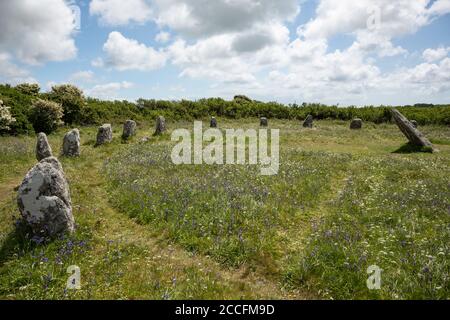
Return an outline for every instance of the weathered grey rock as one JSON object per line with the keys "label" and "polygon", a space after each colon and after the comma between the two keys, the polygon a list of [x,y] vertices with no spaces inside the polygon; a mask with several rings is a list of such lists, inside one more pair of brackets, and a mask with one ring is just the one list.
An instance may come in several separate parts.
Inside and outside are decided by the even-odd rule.
{"label": "weathered grey rock", "polygon": [[412,125],[416,128],[418,127],[418,122],[416,120],[412,120],[410,121]]}
{"label": "weathered grey rock", "polygon": [[163,116],[159,116],[156,121],[156,127],[154,135],[159,135],[163,134],[166,130],[165,118]]}
{"label": "weathered grey rock", "polygon": [[418,146],[431,148],[432,151],[436,151],[431,143],[419,130],[414,127],[412,123],[397,110],[395,109],[391,109],[391,113],[396,123],[403,134],[407,137],[411,144]]}
{"label": "weathered grey rock", "polygon": [[128,139],[135,135],[137,126],[136,122],[132,120],[127,120],[124,124],[123,129],[122,139]]}
{"label": "weathered grey rock", "polygon": [[265,117],[261,117],[260,120],[260,126],[262,126],[267,127],[268,125],[268,119]]}
{"label": "weathered grey rock", "polygon": [[63,142],[62,155],[70,157],[73,157],[80,156],[80,135],[79,130],[75,128],[68,132],[64,137]]}
{"label": "weathered grey rock", "polygon": [[304,121],[303,123],[303,127],[308,128],[312,128],[313,126],[313,117],[312,115],[308,115]]}
{"label": "weathered grey rock", "polygon": [[38,163],[28,172],[18,190],[17,202],[19,207],[20,212],[24,220],[31,228],[35,235],[46,236],[54,236],[66,231],[70,232],[74,231],[74,219],[72,214],[72,210],[69,186],[66,179],[60,162],[54,157],[49,157],[42,160]]}
{"label": "weathered grey rock", "polygon": [[362,129],[363,121],[361,119],[357,118],[355,119],[353,119],[350,125],[350,129],[355,130]]}
{"label": "weathered grey rock", "polygon": [[36,151],[36,157],[38,161],[40,161],[48,157],[52,157],[53,156],[52,151],[52,149],[48,141],[47,137],[45,133],[39,133],[37,138]]}
{"label": "weathered grey rock", "polygon": [[210,123],[210,127],[213,128],[217,128],[218,122],[217,124],[217,119],[215,117],[211,117]]}
{"label": "weathered grey rock", "polygon": [[112,128],[110,124],[105,124],[98,128],[98,132],[96,142],[96,146],[102,145],[106,143],[110,143],[112,140]]}

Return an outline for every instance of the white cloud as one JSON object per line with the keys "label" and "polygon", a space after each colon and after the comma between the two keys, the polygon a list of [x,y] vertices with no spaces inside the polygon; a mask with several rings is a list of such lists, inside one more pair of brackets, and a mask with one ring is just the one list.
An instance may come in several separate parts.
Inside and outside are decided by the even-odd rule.
{"label": "white cloud", "polygon": [[129,0],[125,1],[121,0],[91,0],[89,8],[90,14],[99,16],[101,24],[112,26],[126,25],[132,22],[142,24],[150,20],[152,16],[152,11],[147,1],[143,0]]}
{"label": "white cloud", "polygon": [[166,62],[166,58],[165,53],[146,46],[133,39],[129,39],[123,36],[120,32],[115,31],[110,33],[108,38],[103,47],[103,49],[106,54],[106,58],[102,61],[97,59],[93,61],[94,65],[98,66],[102,65],[116,69],[120,71],[133,70],[147,71],[162,68]]}
{"label": "white cloud", "polygon": [[9,54],[0,52],[0,82],[7,83],[14,85],[21,83],[37,83],[37,81],[32,77],[28,71],[22,68],[11,62],[11,58]]}
{"label": "white cloud", "polygon": [[243,30],[252,29],[254,26],[268,22],[280,22],[290,20],[296,17],[299,12],[300,8],[297,0],[285,0],[281,1],[265,0],[221,0],[209,1],[187,0],[154,0],[156,9],[156,20],[159,25],[163,27],[168,27],[182,35],[196,38],[219,34],[234,32],[242,32]]}
{"label": "white cloud", "polygon": [[430,17],[430,13],[427,7],[429,0],[398,0],[394,2],[390,0],[362,0],[358,1],[346,0],[335,1],[333,0],[321,0],[316,10],[316,17],[299,29],[299,34],[308,38],[319,37],[327,38],[335,34],[342,33],[356,33],[368,29],[373,17],[379,12],[380,22],[377,26],[379,33],[389,38],[400,35],[414,33],[422,26],[426,25],[429,21]]}
{"label": "white cloud", "polygon": [[95,75],[91,70],[86,70],[88,71],[79,71],[69,76],[69,81],[78,83],[79,82],[85,83],[89,83],[94,81]]}
{"label": "white cloud", "polygon": [[450,51],[450,47],[446,48],[442,47],[435,49],[430,48],[425,50],[422,55],[425,61],[430,62],[438,61],[446,57]]}
{"label": "white cloud", "polygon": [[434,2],[429,10],[429,13],[433,15],[442,15],[450,13],[450,0],[438,0]]}
{"label": "white cloud", "polygon": [[86,94],[89,96],[107,100],[112,100],[117,99],[120,90],[132,88],[134,85],[133,83],[125,81],[121,82],[114,82],[103,84],[97,85],[90,89],[86,90]]}
{"label": "white cloud", "polygon": [[9,52],[19,59],[30,64],[39,64],[48,61],[60,61],[75,58],[77,50],[72,36],[75,29],[75,18],[71,10],[64,0],[43,0],[39,1],[29,0],[22,0],[20,1],[0,1],[0,10],[1,14],[0,25],[0,50]]}
{"label": "white cloud", "polygon": [[162,43],[166,43],[170,40],[171,36],[170,33],[162,31],[155,36],[155,41]]}

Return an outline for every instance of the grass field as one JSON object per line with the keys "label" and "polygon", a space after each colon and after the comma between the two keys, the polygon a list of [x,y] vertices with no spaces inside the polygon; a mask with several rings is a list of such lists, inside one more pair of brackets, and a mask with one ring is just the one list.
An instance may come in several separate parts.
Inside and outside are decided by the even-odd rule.
{"label": "grass field", "polygon": [[[14,228],[18,213],[14,189],[36,162],[34,154],[35,137],[0,137],[0,299],[353,299],[450,299],[450,127],[426,126],[420,128],[441,151],[435,154],[411,152],[397,127],[389,124],[378,125],[367,123],[361,131],[350,131],[348,122],[318,121],[315,129],[303,129],[298,121],[269,120],[271,128],[280,129],[280,170],[277,176],[260,176],[258,166],[217,166],[173,165],[170,156],[174,142],[170,142],[170,130],[177,128],[192,128],[192,122],[168,123],[169,133],[161,137],[151,137],[148,143],[139,143],[140,138],[153,134],[153,124],[140,124],[137,137],[127,143],[120,141],[121,125],[114,125],[114,143],[94,149],[96,131],[94,127],[81,127],[82,155],[76,159],[60,158],[70,185],[77,232],[47,244],[24,236]],[[70,264],[80,266],[82,287],[79,291],[66,291],[67,269]],[[381,290],[369,290],[366,285],[367,267],[377,265],[383,270]],[[219,128],[259,128],[257,119],[235,120],[219,119]],[[48,137],[54,153],[58,155],[66,128]]]}

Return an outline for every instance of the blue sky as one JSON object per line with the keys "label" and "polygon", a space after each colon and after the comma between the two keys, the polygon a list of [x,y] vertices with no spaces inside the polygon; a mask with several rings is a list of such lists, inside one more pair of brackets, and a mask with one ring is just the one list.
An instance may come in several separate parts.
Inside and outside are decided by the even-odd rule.
{"label": "blue sky", "polygon": [[[38,82],[45,91],[55,84],[72,83],[81,87],[87,95],[107,99],[125,99],[134,100],[140,97],[163,99],[195,99],[214,96],[230,99],[236,94],[245,94],[255,99],[287,103],[316,102],[345,105],[436,103],[450,103],[450,0],[362,0],[357,2],[348,0],[288,0],[280,1],[258,0],[90,0],[20,0],[0,2],[0,9],[2,13],[0,41],[0,83]],[[75,23],[78,9],[80,12],[80,24]]]}

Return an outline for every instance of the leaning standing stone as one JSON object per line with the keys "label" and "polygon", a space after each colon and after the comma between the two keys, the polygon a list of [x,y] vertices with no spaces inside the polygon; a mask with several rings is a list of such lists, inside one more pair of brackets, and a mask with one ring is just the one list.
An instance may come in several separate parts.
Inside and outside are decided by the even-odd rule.
{"label": "leaning standing stone", "polygon": [[122,139],[128,139],[133,136],[135,135],[137,125],[135,121],[131,120],[127,120],[124,124],[123,129]]}
{"label": "leaning standing stone", "polygon": [[213,128],[217,128],[217,119],[215,117],[211,117],[210,123],[210,127]]}
{"label": "leaning standing stone", "polygon": [[313,117],[312,115],[308,115],[304,121],[303,126],[303,127],[308,128],[312,128],[313,126]]}
{"label": "leaning standing stone", "polygon": [[260,126],[262,126],[267,127],[268,125],[268,119],[265,117],[261,117],[260,120]]}
{"label": "leaning standing stone", "polygon": [[18,195],[17,200],[20,212],[24,220],[31,228],[34,235],[47,236],[51,237],[66,231],[70,232],[74,231],[74,224],[69,187],[67,182],[61,165],[55,157],[50,157],[42,160],[37,164],[28,172],[18,190]]}
{"label": "leaning standing stone", "polygon": [[64,137],[63,142],[63,149],[62,154],[65,156],[71,157],[75,157],[80,155],[80,134],[78,129],[73,129],[67,133]]}
{"label": "leaning standing stone", "polygon": [[431,148],[432,151],[436,151],[431,143],[419,130],[414,127],[412,123],[397,110],[395,109],[391,109],[392,116],[402,133],[407,137],[411,144],[422,147],[426,147]]}
{"label": "leaning standing stone", "polygon": [[112,140],[112,128],[110,124],[105,124],[98,128],[98,132],[97,136],[96,145],[97,146],[107,143],[111,142]]}
{"label": "leaning standing stone", "polygon": [[156,121],[156,129],[154,135],[159,135],[163,134],[166,130],[165,118],[163,116],[159,116]]}
{"label": "leaning standing stone", "polygon": [[38,161],[40,161],[48,157],[52,157],[53,156],[52,151],[52,149],[48,141],[47,137],[45,133],[39,133],[37,138],[36,151],[36,157]]}
{"label": "leaning standing stone", "polygon": [[350,125],[350,129],[354,130],[361,129],[362,129],[362,127],[363,123],[361,119],[357,118],[355,119],[353,119]]}
{"label": "leaning standing stone", "polygon": [[412,120],[410,121],[411,123],[414,127],[415,128],[419,127],[418,126],[418,122],[416,120]]}

